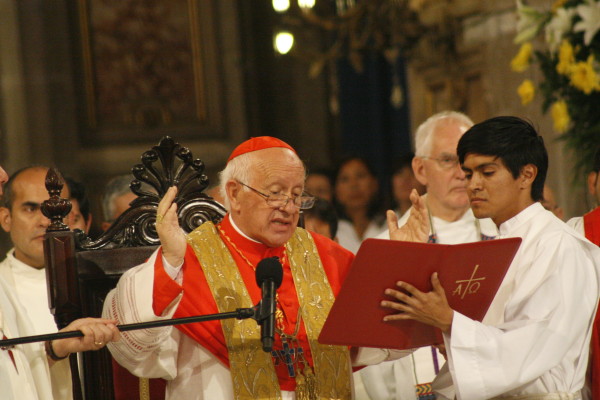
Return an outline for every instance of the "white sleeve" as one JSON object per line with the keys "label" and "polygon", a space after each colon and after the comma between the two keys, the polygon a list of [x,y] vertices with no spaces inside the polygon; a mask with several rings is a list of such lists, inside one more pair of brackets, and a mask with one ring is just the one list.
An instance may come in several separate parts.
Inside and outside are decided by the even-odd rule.
{"label": "white sleeve", "polygon": [[415,387],[416,383],[415,378],[415,367],[412,357],[403,357],[395,360],[383,362],[379,364],[367,366],[354,374],[355,378],[358,377],[362,380],[364,389],[369,397],[374,400],[386,399],[393,400],[417,400]]}
{"label": "white sleeve", "polygon": [[172,279],[181,285],[183,280],[182,267],[184,263],[182,259],[181,263],[177,266],[172,266],[163,255],[162,257],[163,265],[165,271],[169,276]]}
{"label": "white sleeve", "polygon": [[401,350],[377,348],[359,347],[357,353],[352,362],[353,366],[359,366],[374,365],[386,361],[392,361],[409,355],[413,353],[415,349],[405,350]]}
{"label": "white sleeve", "polygon": [[[176,373],[176,368],[179,332],[171,326],[127,331],[121,333],[121,340],[108,344],[108,348],[116,361],[135,375],[151,378],[159,377],[167,379],[172,379]],[[172,317],[181,298],[182,293],[173,301],[161,316],[155,315],[152,307],[153,297],[154,266],[157,255],[156,251],[148,261],[129,270],[120,279],[116,288],[109,293],[105,301],[103,311],[103,317],[117,320],[119,324],[126,324],[167,319]]]}
{"label": "white sleeve", "polygon": [[533,385],[549,392],[572,392],[580,389],[587,364],[587,357],[592,320],[598,299],[598,282],[592,255],[584,250],[583,246],[572,244],[581,241],[569,236],[546,241],[544,245],[531,249],[533,262],[516,277],[516,284],[504,310],[505,323],[494,326],[485,325],[455,312],[450,335],[444,334],[450,371],[458,399],[473,400],[492,398],[524,386]]}

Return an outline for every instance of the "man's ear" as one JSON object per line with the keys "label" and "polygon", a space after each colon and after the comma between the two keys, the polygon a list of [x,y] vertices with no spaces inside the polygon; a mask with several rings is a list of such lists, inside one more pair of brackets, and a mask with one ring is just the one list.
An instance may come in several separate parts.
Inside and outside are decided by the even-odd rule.
{"label": "man's ear", "polygon": [[229,180],[225,185],[225,189],[226,195],[229,201],[230,207],[230,211],[239,211],[240,201],[239,197],[243,188],[238,183],[233,180]]}
{"label": "man's ear", "polygon": [[588,174],[587,179],[587,183],[588,191],[592,196],[596,196],[596,184],[599,177],[600,172],[597,172],[593,171]]}
{"label": "man's ear", "polygon": [[519,177],[522,189],[530,188],[532,185],[538,173],[538,167],[532,164],[528,164],[523,166]]}
{"label": "man's ear", "polygon": [[7,232],[10,232],[12,220],[11,215],[11,213],[9,209],[5,207],[0,207],[0,226],[1,224],[3,230]]}
{"label": "man's ear", "polygon": [[424,169],[424,162],[423,158],[419,157],[414,157],[412,161],[412,167],[414,174],[415,178],[423,185],[427,186],[427,178]]}

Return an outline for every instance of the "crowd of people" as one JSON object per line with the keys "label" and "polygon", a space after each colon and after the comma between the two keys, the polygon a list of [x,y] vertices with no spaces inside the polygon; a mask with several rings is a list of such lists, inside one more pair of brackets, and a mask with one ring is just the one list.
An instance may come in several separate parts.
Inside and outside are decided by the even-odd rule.
{"label": "crowd of people", "polygon": [[[398,155],[387,184],[380,181],[366,159],[353,155],[342,159],[333,171],[305,165],[293,147],[278,139],[264,136],[250,139],[235,147],[210,194],[229,211],[220,223],[207,222],[187,235],[179,227],[176,202],[177,187],[170,188],[157,207],[156,228],[162,246],[142,265],[132,266],[106,298],[102,318],[82,318],[62,330],[81,330],[85,336],[0,348],[0,384],[7,399],[71,399],[72,395],[68,354],[107,347],[119,365],[138,377],[164,379],[162,399],[360,399],[364,400],[497,399],[600,399],[600,319],[596,319],[600,282],[600,207],[563,223],[564,213],[545,181],[549,160],[542,138],[528,122],[515,117],[497,117],[475,124],[464,114],[450,110],[430,116],[415,132],[415,150]],[[368,238],[454,244],[509,238],[518,236],[523,241],[483,321],[475,321],[452,309],[436,274],[431,275],[432,291],[423,293],[408,282],[398,282],[381,294],[381,306],[389,311],[384,321],[412,319],[439,329],[443,337],[435,346],[405,350],[323,345],[317,338],[363,240]],[[0,180],[4,188],[0,210],[0,224],[14,245],[0,264],[0,335],[7,338],[59,331],[48,306],[42,242],[49,222],[39,208],[48,197],[44,182],[48,167],[32,166],[13,172],[10,178],[0,168]],[[261,259],[277,257],[283,268],[282,284],[277,291],[274,322],[275,342],[272,353],[261,349],[261,328],[254,320],[228,320],[119,332],[116,325],[230,311],[255,306],[261,299],[261,291],[255,282],[255,271]],[[103,199],[103,229],[107,229],[136,196],[129,190],[130,174],[109,181]],[[84,184],[68,178],[61,197],[70,198],[74,208],[65,220],[69,227],[89,232],[92,218]],[[600,147],[587,180],[588,190],[600,205]]]}

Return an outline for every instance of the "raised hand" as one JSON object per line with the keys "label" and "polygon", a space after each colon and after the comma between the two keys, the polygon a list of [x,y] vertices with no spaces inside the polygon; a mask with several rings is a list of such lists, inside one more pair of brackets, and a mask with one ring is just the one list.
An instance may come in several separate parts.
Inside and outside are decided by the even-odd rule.
{"label": "raised hand", "polygon": [[398,226],[398,219],[396,215],[392,210],[388,210],[386,215],[390,239],[395,240],[417,242],[427,242],[429,237],[430,225],[427,209],[424,200],[414,188],[410,195],[412,206],[409,218],[406,223],[401,227]]}
{"label": "raised hand", "polygon": [[177,193],[177,187],[174,186],[169,188],[160,202],[157,209],[156,228],[162,247],[162,254],[170,265],[176,267],[182,264],[184,258],[187,244],[184,232],[179,225],[177,213],[177,204],[173,202]]}
{"label": "raised hand", "polygon": [[398,290],[394,289],[386,289],[384,293],[388,296],[395,298],[398,302],[390,300],[382,300],[381,306],[401,312],[396,314],[386,315],[383,321],[406,320],[416,320],[439,328],[443,331],[449,333],[451,328],[454,313],[448,304],[445,292],[439,280],[437,272],[431,275],[433,290],[427,293],[422,292],[410,284],[403,282],[397,282]]}

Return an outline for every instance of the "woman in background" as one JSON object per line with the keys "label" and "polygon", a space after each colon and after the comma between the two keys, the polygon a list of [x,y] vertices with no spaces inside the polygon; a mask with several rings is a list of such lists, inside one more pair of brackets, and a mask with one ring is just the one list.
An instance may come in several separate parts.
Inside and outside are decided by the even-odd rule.
{"label": "woman in background", "polygon": [[340,245],[355,253],[364,239],[376,236],[386,228],[384,215],[380,213],[379,205],[380,201],[378,190],[379,186],[375,174],[366,160],[360,157],[353,156],[344,159],[338,166],[335,176],[334,188],[335,202],[338,211],[339,221],[337,234]]}

